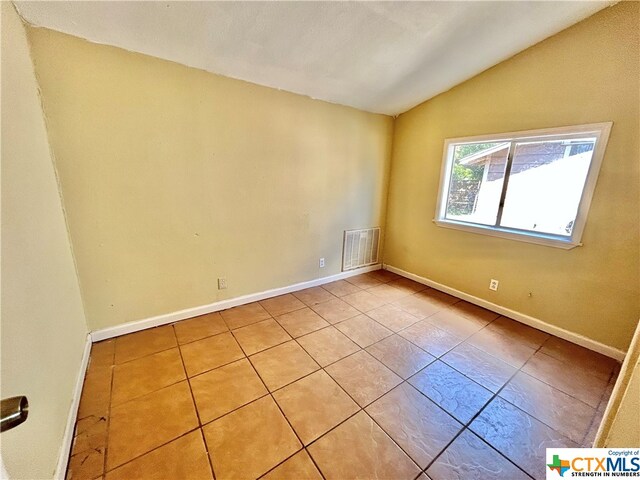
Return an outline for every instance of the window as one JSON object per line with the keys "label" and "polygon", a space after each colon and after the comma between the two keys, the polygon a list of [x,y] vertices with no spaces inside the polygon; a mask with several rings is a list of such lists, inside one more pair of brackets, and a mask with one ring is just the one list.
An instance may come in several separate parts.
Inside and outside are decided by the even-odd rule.
{"label": "window", "polygon": [[568,249],[580,245],[581,237],[612,123],[604,123],[457,139],[445,140],[442,174],[435,223],[440,226]]}

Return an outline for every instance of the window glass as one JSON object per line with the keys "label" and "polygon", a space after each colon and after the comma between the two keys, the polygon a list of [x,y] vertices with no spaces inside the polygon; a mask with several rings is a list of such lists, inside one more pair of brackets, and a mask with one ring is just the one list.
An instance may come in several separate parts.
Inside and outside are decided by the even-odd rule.
{"label": "window glass", "polygon": [[500,198],[503,185],[510,143],[482,143],[455,145],[447,202],[446,219],[486,225],[495,225],[497,217]]}
{"label": "window glass", "polygon": [[513,157],[500,225],[505,227],[564,236],[571,236],[593,153],[596,138],[586,138],[577,140],[548,142],[524,142],[515,144]]}
{"label": "window glass", "polygon": [[507,134],[500,134],[445,140],[443,164],[435,221],[439,226],[568,249],[579,246],[612,124],[612,122],[552,128]]}

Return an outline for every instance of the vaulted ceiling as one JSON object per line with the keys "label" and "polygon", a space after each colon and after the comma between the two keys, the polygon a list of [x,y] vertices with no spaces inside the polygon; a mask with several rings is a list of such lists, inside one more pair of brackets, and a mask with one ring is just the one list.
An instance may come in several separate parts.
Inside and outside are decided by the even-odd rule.
{"label": "vaulted ceiling", "polygon": [[84,38],[93,42],[111,45],[169,60],[218,74],[372,112],[391,114],[401,113],[614,3],[610,1],[346,2],[170,2],[51,1],[47,2],[14,2],[26,22]]}

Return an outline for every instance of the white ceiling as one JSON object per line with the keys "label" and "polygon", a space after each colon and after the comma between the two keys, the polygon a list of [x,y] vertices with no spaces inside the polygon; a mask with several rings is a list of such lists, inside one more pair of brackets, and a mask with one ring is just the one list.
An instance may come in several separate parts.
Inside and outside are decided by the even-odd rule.
{"label": "white ceiling", "polygon": [[173,61],[219,74],[373,112],[398,114],[442,92],[615,2],[611,1],[362,2],[133,2],[20,1],[15,4],[27,23],[53,29],[100,43],[107,44]]}

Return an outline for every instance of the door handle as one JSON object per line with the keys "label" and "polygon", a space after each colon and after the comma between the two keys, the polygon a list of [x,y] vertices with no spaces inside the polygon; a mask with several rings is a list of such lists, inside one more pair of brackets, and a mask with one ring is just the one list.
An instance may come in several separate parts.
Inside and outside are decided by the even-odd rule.
{"label": "door handle", "polygon": [[26,396],[17,396],[1,400],[0,412],[0,433],[11,429],[23,423],[28,418],[29,404]]}

